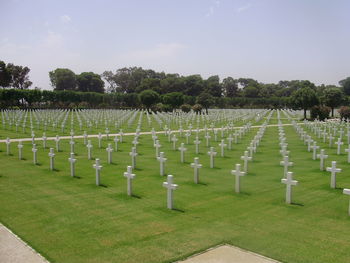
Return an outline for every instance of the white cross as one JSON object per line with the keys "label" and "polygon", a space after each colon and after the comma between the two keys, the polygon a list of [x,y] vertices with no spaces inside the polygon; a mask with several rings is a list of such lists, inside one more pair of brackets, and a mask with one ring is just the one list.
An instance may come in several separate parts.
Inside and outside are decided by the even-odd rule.
{"label": "white cross", "polygon": [[350,145],[349,143],[348,148],[344,149],[346,150],[344,151],[348,153],[348,159],[347,160],[349,164],[350,162]]}
{"label": "white cross", "polygon": [[313,141],[310,136],[307,141],[308,145],[308,150],[310,153],[311,149],[311,144]]}
{"label": "white cross", "polygon": [[328,167],[325,169],[329,172],[331,172],[331,180],[330,187],[334,189],[336,188],[336,173],[341,172],[342,170],[338,168],[336,168],[336,161],[332,161],[332,167]]}
{"label": "white cross", "polygon": [[281,155],[284,156],[289,155],[289,151],[287,151],[287,146],[283,145],[285,146],[282,146],[282,150],[280,150]]}
{"label": "white cross", "polygon": [[171,139],[172,143],[173,141],[173,150],[176,150],[176,143],[178,140],[176,137],[175,133]]}
{"label": "white cross", "polygon": [[109,143],[107,148],[106,149],[107,153],[108,151],[108,164],[111,164],[112,162],[112,155],[113,149],[110,143]]}
{"label": "white cross", "polygon": [[96,157],[95,164],[93,164],[93,167],[96,171],[96,185],[99,186],[100,184],[100,171],[102,168],[102,166],[100,164],[100,160],[97,158]]}
{"label": "white cross", "polygon": [[316,145],[316,141],[314,141],[312,146],[311,147],[312,151],[313,149],[313,155],[312,159],[315,160],[316,160],[317,154],[317,149],[321,148],[320,147]]}
{"label": "white cross", "polygon": [[252,159],[252,157],[249,157],[248,152],[249,151],[244,151],[244,155],[242,157],[241,155],[241,160],[245,161],[244,162],[244,172],[247,173],[248,169],[248,161],[251,161]]}
{"label": "white cross", "polygon": [[122,129],[121,128],[119,133],[120,139],[121,144],[123,141],[123,136],[124,134]]}
{"label": "white cross", "polygon": [[[343,194],[350,195],[350,189],[343,189]],[[349,204],[348,214],[350,217],[350,201]]]}
{"label": "white cross", "polygon": [[21,140],[19,140],[18,144],[17,148],[18,147],[19,160],[22,160],[22,153],[23,145]]}
{"label": "white cross", "polygon": [[187,148],[184,147],[184,143],[181,143],[181,145],[178,149],[180,152],[180,157],[181,163],[184,163],[184,154],[186,150],[187,152]]}
{"label": "white cross", "polygon": [[115,151],[118,151],[118,143],[120,140],[118,135],[117,134],[114,138],[115,146]]}
{"label": "white cross", "polygon": [[71,139],[69,143],[70,143],[70,150],[73,154],[74,152],[74,147],[75,143],[73,139]]}
{"label": "white cross", "polygon": [[157,159],[160,163],[160,175],[163,176],[164,174],[164,165],[166,160],[167,160],[164,156],[164,152],[160,152],[159,158],[158,156]]}
{"label": "white cross", "polygon": [[341,145],[343,145],[343,141],[342,143],[341,138],[338,138],[338,141],[334,143],[337,145],[337,155],[340,155],[341,153]]}
{"label": "white cross", "polygon": [[333,140],[334,138],[331,133],[328,138],[329,138],[329,147],[331,148],[333,144]]}
{"label": "white cross", "polygon": [[214,168],[214,157],[216,156],[217,152],[215,152],[214,147],[210,147],[210,151],[207,153],[210,157],[210,168]]}
{"label": "white cross", "polygon": [[159,155],[159,150],[161,146],[159,142],[159,140],[156,140],[154,144],[154,146],[156,150],[156,159]]}
{"label": "white cross", "polygon": [[137,137],[134,137],[134,138],[132,142],[133,146],[134,144],[135,149],[137,149],[137,146],[139,143],[137,139]]}
{"label": "white cross", "polygon": [[131,156],[132,162],[132,168],[135,169],[136,165],[136,156],[139,154],[136,152],[136,148],[134,147],[132,147],[132,151],[128,154]]}
{"label": "white cross", "polygon": [[68,160],[70,163],[70,171],[71,177],[74,177],[75,175],[75,163],[77,159],[73,158],[75,157],[73,152],[71,153],[70,154],[70,158],[68,158]]}
{"label": "white cross", "polygon": [[127,166],[127,172],[124,172],[124,177],[128,178],[127,179],[127,194],[130,196],[132,196],[132,181],[135,177],[136,175],[132,173],[132,168],[131,166]]}
{"label": "white cross", "polygon": [[43,148],[46,149],[46,142],[47,138],[45,134],[45,132],[42,137],[43,143]]}
{"label": "white cross", "polygon": [[194,163],[191,163],[191,167],[194,168],[194,181],[197,185],[199,182],[199,169],[203,167],[202,166],[199,162],[199,158],[197,157],[194,158]]}
{"label": "white cross", "polygon": [[235,175],[235,191],[236,193],[240,193],[240,178],[241,176],[245,176],[246,174],[246,173],[240,170],[240,166],[241,166],[240,164],[236,164],[236,166],[235,170],[231,170],[231,174],[234,175]]}
{"label": "white cross", "polygon": [[195,151],[197,155],[199,152],[199,145],[201,142],[198,137],[197,135],[196,138],[194,141],[195,147]]}
{"label": "white cross", "polygon": [[287,204],[291,204],[292,200],[292,186],[294,186],[298,184],[298,181],[294,180],[293,179],[293,172],[288,172],[287,174],[287,178],[285,179],[281,179],[281,182],[284,184],[286,184],[286,202]]}
{"label": "white cross", "polygon": [[86,131],[84,131],[83,135],[84,141],[84,145],[88,144],[87,143],[87,140],[88,136]]}
{"label": "white cross", "polygon": [[284,178],[286,178],[288,172],[288,168],[289,166],[293,166],[293,162],[289,162],[289,156],[284,156],[283,159],[283,161],[280,161],[280,165],[284,166]]}
{"label": "white cross", "polygon": [[206,146],[209,147],[209,141],[211,137],[209,134],[210,133],[208,133],[204,136],[206,140]]}
{"label": "white cross", "polygon": [[214,131],[214,140],[216,143],[217,139],[217,135],[218,131],[216,128]]}
{"label": "white cross", "polygon": [[227,139],[228,143],[228,149],[231,150],[232,150],[232,144],[233,138],[231,133]]}
{"label": "white cross", "polygon": [[256,147],[254,146],[253,146],[252,142],[247,148],[248,151],[249,149],[249,156],[252,157],[253,157],[253,153],[256,151]]}
{"label": "white cross", "polygon": [[109,132],[110,132],[108,127],[106,127],[105,131],[107,140],[109,140]]}
{"label": "white cross", "polygon": [[60,151],[59,146],[60,138],[57,134],[55,138],[56,146],[56,151],[59,152]]}
{"label": "white cross", "polygon": [[323,149],[321,149],[320,154],[317,154],[317,158],[321,159],[320,160],[320,170],[323,171],[324,169],[324,163],[325,159],[329,158],[327,157],[329,156],[325,154],[325,150]]}
{"label": "white cross", "polygon": [[86,146],[88,150],[88,158],[90,161],[92,157],[91,156],[91,148],[94,146],[91,144],[91,140],[88,140],[88,144]]}
{"label": "white cross", "polygon": [[37,151],[36,144],[33,144],[32,153],[33,151],[33,162],[36,166],[37,162]]}
{"label": "white cross", "polygon": [[172,175],[168,175],[167,178],[167,182],[163,182],[163,187],[167,188],[167,208],[169,209],[173,209],[173,191],[177,189],[178,185],[177,184],[173,184],[173,177]]}
{"label": "white cross", "polygon": [[189,144],[189,138],[191,135],[191,134],[188,130],[185,134],[186,140],[186,144]]}
{"label": "white cross", "polygon": [[220,142],[219,145],[221,149],[221,157],[224,157],[224,148],[228,145],[224,143],[224,140],[221,140],[221,144]]}
{"label": "white cross", "polygon": [[55,158],[54,148],[50,148],[50,153],[49,151],[48,155],[50,159],[50,170],[54,170],[54,156]]}
{"label": "white cross", "polygon": [[6,142],[5,140],[7,151],[7,155],[10,155],[10,144],[11,142],[9,138],[7,136]]}
{"label": "white cross", "polygon": [[101,145],[102,137],[103,137],[101,133],[99,133],[98,136],[98,147],[100,148],[103,146]]}

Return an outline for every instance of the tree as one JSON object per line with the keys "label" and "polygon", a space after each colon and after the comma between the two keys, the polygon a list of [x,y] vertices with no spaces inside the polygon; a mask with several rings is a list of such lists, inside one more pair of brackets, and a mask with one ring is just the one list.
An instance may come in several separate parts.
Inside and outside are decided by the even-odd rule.
{"label": "tree", "polygon": [[8,87],[10,85],[11,81],[11,74],[5,63],[6,62],[0,61],[0,87]]}
{"label": "tree", "polygon": [[101,75],[96,74],[92,72],[82,72],[81,74],[76,76],[77,86],[78,86],[77,90],[79,91],[86,92],[93,92],[104,93],[104,83],[100,76]]}
{"label": "tree", "polygon": [[158,101],[159,103],[159,98],[160,98],[158,93],[152,90],[143,90],[139,95],[141,103],[146,106],[147,110],[149,110],[149,109],[152,105],[157,103]]}
{"label": "tree", "polygon": [[202,92],[204,91],[204,83],[202,77],[199,75],[191,75],[184,78],[184,80],[185,94],[191,96],[197,96]]}
{"label": "tree", "polygon": [[312,88],[308,87],[304,87],[296,91],[292,94],[291,100],[292,104],[303,109],[304,111],[304,119],[306,119],[306,111],[311,107],[318,104],[318,99],[316,93]]}
{"label": "tree", "polygon": [[338,88],[334,87],[332,88],[328,88],[324,90],[324,93],[322,99],[323,103],[331,108],[331,116],[334,117],[334,108],[338,106],[340,106],[343,101],[344,95],[343,97],[343,92]]}
{"label": "tree", "polygon": [[349,96],[350,94],[350,77],[347,77],[347,78],[340,81],[339,82],[339,83],[343,89],[344,93]]}
{"label": "tree", "polygon": [[222,93],[222,88],[220,82],[219,76],[215,75],[210,77],[205,81],[206,85],[206,91],[211,95],[215,97],[221,97]]}
{"label": "tree", "polygon": [[49,76],[50,78],[51,84],[54,88],[54,90],[76,90],[76,84],[77,82],[75,73],[69,69],[65,68],[57,68],[56,70],[49,72]]}
{"label": "tree", "polygon": [[236,80],[231,77],[228,77],[224,79],[223,78],[222,85],[223,92],[226,97],[233,97],[237,95],[238,88],[238,84],[237,80]]}
{"label": "tree", "polygon": [[29,75],[30,70],[28,67],[18,66],[11,63],[10,62],[7,66],[7,69],[11,76],[10,86],[17,89],[25,89],[29,88],[32,84],[32,83],[29,79],[28,73]]}
{"label": "tree", "polygon": [[163,96],[163,103],[166,104],[170,105],[174,108],[178,108],[179,106],[183,104],[184,100],[184,95],[180,92],[171,92],[173,93],[168,93]]}
{"label": "tree", "polygon": [[248,86],[244,88],[244,93],[245,97],[255,98],[258,97],[259,93],[259,91],[257,87],[253,86]]}
{"label": "tree", "polygon": [[201,93],[197,98],[196,104],[200,104],[206,109],[206,113],[208,113],[208,109],[214,102],[214,98],[208,93],[205,92]]}

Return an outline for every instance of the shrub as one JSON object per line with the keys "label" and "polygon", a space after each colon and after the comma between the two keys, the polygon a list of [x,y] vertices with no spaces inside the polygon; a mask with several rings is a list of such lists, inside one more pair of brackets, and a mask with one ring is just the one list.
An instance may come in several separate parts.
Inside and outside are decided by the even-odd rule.
{"label": "shrub", "polygon": [[330,115],[331,109],[329,107],[325,106],[313,106],[310,111],[311,118],[314,119],[318,119],[322,121],[323,121],[328,118],[329,118],[329,113]]}
{"label": "shrub", "polygon": [[191,111],[191,105],[187,104],[184,104],[180,106],[180,108],[183,112],[187,113]]}
{"label": "shrub", "polygon": [[192,108],[193,111],[197,113],[200,113],[201,112],[203,108],[201,104],[195,104]]}
{"label": "shrub", "polygon": [[350,107],[346,106],[342,106],[338,111],[341,117],[341,119],[350,119]]}

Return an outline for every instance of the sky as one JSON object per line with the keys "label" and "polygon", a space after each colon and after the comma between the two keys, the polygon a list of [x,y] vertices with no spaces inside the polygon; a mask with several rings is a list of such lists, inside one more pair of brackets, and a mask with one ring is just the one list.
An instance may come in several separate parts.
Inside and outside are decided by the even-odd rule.
{"label": "sky", "polygon": [[266,83],[275,83],[281,80],[309,80],[317,84],[334,84],[350,75],[350,1],[344,0],[127,0],[0,0],[1,19],[0,28],[0,60],[18,65],[28,66],[31,70],[30,79],[34,86],[44,89],[51,89],[48,72],[58,68],[69,68],[77,74],[90,71],[100,74],[107,70],[115,70],[123,67],[138,66],[168,73],[178,73],[182,75],[200,74],[205,78],[214,75],[219,75],[221,79],[230,76],[234,78],[247,77]]}

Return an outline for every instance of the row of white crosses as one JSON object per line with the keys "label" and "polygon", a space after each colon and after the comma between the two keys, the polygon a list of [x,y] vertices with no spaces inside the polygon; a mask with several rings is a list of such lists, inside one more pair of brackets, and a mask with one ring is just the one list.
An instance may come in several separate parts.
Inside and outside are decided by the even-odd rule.
{"label": "row of white crosses", "polygon": [[[336,187],[336,181],[337,173],[339,173],[343,170],[339,168],[337,168],[337,164],[335,160],[331,162],[331,167],[327,167],[326,170],[327,171],[331,173],[330,188],[335,189]],[[320,154],[317,154],[317,158],[320,159],[320,170],[323,171],[324,169],[324,162],[328,157],[329,156],[325,154],[324,149],[321,149]],[[295,123],[294,122],[294,126],[299,135],[302,133],[301,138],[305,133],[301,127]],[[340,147],[343,143],[342,142],[340,137],[336,143],[338,147],[337,148],[337,154],[340,154]],[[350,195],[350,189],[343,189],[343,194]],[[350,154],[350,147],[349,145],[349,149],[344,150]],[[350,204],[348,212],[348,213],[350,217]],[[348,162],[350,161],[350,157],[348,157]],[[329,136],[332,137],[332,134]]]}
{"label": "row of white crosses", "polygon": [[292,203],[292,186],[296,186],[299,182],[293,179],[293,172],[288,171],[289,167],[293,166],[293,162],[289,162],[289,155],[290,151],[287,150],[287,148],[288,144],[287,144],[283,127],[278,114],[278,123],[279,137],[280,145],[281,149],[280,152],[284,160],[279,163],[284,167],[283,177],[280,182],[286,185],[286,194],[285,201],[288,205]]}

